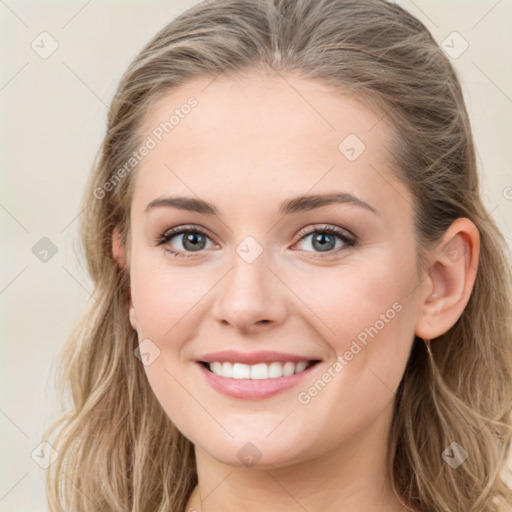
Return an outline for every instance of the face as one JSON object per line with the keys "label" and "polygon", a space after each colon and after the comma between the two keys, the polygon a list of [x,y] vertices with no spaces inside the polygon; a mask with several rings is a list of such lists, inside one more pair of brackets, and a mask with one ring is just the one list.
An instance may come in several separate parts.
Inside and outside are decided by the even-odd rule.
{"label": "face", "polygon": [[[350,446],[370,425],[390,423],[394,397],[410,352],[418,309],[412,200],[407,188],[394,177],[385,148],[392,132],[381,116],[353,97],[345,96],[318,83],[291,76],[286,79],[251,73],[238,79],[196,79],[168,93],[146,115],[140,135],[151,147],[134,175],[128,260],[131,285],[130,319],[146,355],[145,372],[158,400],[178,429],[202,451],[224,463],[240,466],[251,456],[263,467],[276,467],[299,462]],[[336,201],[303,199],[312,195],[336,197]],[[178,108],[171,130],[165,123]],[[194,96],[193,108],[182,107]]]}

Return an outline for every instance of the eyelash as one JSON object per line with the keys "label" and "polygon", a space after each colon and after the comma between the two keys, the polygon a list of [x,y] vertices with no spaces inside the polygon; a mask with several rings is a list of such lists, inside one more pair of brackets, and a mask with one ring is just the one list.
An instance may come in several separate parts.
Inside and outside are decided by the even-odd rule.
{"label": "eyelash", "polygon": [[[303,240],[308,236],[315,233],[326,233],[335,235],[341,239],[345,246],[352,247],[357,246],[357,239],[348,235],[339,228],[332,226],[321,226],[315,225],[310,228],[305,228],[298,233],[299,241]],[[158,246],[168,243],[173,237],[183,234],[198,233],[207,237],[211,238],[207,232],[198,226],[191,225],[187,225],[170,229],[158,236],[155,244]],[[166,247],[165,250],[173,257],[181,258],[193,256],[194,252],[185,252]],[[340,247],[327,252],[325,256],[318,253],[320,258],[331,256],[346,248]]]}

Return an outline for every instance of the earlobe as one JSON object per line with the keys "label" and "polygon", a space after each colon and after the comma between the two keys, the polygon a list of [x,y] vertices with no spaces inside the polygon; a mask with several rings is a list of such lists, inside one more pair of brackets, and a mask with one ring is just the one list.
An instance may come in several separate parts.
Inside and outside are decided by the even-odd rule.
{"label": "earlobe", "polygon": [[124,268],[126,264],[125,250],[121,242],[120,235],[116,227],[113,232],[112,239],[112,251],[113,257],[118,264],[119,268]]}
{"label": "earlobe", "polygon": [[473,288],[477,273],[480,245],[480,237],[477,227],[468,218],[459,218],[448,228],[441,242],[433,251],[428,276],[423,287],[423,296],[415,328],[415,335],[424,339],[433,339],[447,332],[457,321],[462,314],[469,300]]}
{"label": "earlobe", "polygon": [[135,310],[131,301],[130,300],[129,313],[129,317],[130,323],[133,329],[136,331],[137,329],[136,315]]}

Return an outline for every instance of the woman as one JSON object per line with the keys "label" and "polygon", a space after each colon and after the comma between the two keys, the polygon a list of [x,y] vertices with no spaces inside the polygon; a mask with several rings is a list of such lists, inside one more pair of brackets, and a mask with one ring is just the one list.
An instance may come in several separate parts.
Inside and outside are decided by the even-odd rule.
{"label": "woman", "polygon": [[213,0],[196,5],[161,30],[130,65],[112,102],[105,138],[86,193],[82,237],[95,294],[62,355],[62,385],[72,391],[73,407],[47,433],[60,458],[49,468],[48,493],[51,510],[154,511],[304,510],[313,511],[510,511],[511,493],[501,476],[509,444],[512,403],[511,281],[504,240],[480,200],[471,127],[459,82],[450,63],[422,24],[397,5],[377,0]]}

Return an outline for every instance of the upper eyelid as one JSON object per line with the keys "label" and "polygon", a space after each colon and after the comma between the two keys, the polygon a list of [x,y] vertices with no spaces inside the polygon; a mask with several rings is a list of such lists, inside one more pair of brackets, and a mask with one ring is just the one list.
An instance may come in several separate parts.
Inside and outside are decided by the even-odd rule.
{"label": "upper eyelid", "polygon": [[182,234],[185,232],[191,232],[196,231],[201,232],[209,236],[214,237],[208,229],[202,226],[198,225],[194,225],[184,224],[185,225],[180,225],[168,229],[163,232],[162,236],[175,234],[177,235]]}
{"label": "upper eyelid", "polygon": [[356,235],[351,232],[345,228],[331,224],[314,224],[300,230],[297,235],[301,239],[312,234],[312,233],[332,230],[334,230],[338,236],[344,236],[353,240],[357,239]]}

